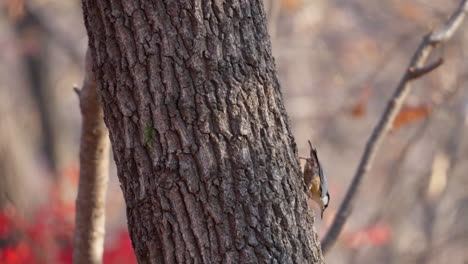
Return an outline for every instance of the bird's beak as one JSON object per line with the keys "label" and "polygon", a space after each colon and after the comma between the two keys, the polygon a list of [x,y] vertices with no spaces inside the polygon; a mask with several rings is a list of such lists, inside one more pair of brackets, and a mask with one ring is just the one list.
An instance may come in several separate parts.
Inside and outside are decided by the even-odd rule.
{"label": "bird's beak", "polygon": [[321,211],[321,219],[323,219],[323,215],[325,208],[322,208]]}

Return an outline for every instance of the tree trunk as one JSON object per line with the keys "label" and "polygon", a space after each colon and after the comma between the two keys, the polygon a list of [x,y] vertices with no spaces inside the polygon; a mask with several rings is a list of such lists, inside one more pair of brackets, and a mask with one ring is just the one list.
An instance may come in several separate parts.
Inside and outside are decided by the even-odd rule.
{"label": "tree trunk", "polygon": [[88,50],[86,54],[83,86],[79,94],[80,105],[82,117],[82,129],[80,147],[80,174],[76,204],[75,231],[74,241],[73,264],[95,264],[102,263],[103,249],[105,229],[105,207],[108,177],[109,151],[109,144],[108,133],[103,121],[103,113],[97,93],[97,86],[92,69],[92,60]]}
{"label": "tree trunk", "polygon": [[270,47],[262,1],[214,0],[137,0],[110,1],[83,0],[84,15],[102,101],[105,121],[108,127],[119,176],[127,207],[128,225],[138,263],[324,263],[304,190],[296,146],[289,127]]}
{"label": "tree trunk", "polygon": [[[16,32],[21,44],[23,45],[22,49],[26,51],[22,57],[24,66],[25,78],[28,82],[29,88],[37,108],[41,131],[40,140],[42,144],[40,147],[44,155],[47,166],[51,171],[57,181],[59,177],[58,171],[59,169],[58,161],[61,156],[59,153],[57,132],[60,131],[57,124],[54,114],[55,102],[51,93],[49,75],[49,60],[46,48],[48,44],[48,40],[44,38],[40,28],[37,16],[31,12],[30,8],[25,6],[25,14],[15,25]],[[31,48],[33,42],[35,47]]]}

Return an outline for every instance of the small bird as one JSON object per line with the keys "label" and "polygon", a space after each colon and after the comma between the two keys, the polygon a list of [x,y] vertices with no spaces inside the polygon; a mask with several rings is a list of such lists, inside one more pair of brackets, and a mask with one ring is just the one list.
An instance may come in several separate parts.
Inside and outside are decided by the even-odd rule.
{"label": "small bird", "polygon": [[316,149],[314,149],[309,139],[308,143],[310,147],[310,158],[300,158],[306,161],[304,168],[303,174],[304,180],[307,190],[308,195],[316,202],[317,202],[321,209],[321,217],[323,220],[323,214],[325,210],[328,206],[330,201],[330,195],[328,190],[327,179],[323,173],[323,171],[319,161]]}

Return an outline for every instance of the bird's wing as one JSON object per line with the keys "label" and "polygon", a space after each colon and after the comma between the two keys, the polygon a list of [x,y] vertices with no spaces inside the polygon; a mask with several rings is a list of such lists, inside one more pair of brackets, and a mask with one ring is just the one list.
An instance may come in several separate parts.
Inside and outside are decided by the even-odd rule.
{"label": "bird's wing", "polygon": [[317,152],[315,148],[312,145],[311,141],[310,140],[308,141],[310,148],[310,152],[311,150],[310,156],[313,157],[318,167],[320,180],[321,196],[324,197],[325,197],[328,192],[327,184],[327,180],[323,173],[322,167],[319,161]]}

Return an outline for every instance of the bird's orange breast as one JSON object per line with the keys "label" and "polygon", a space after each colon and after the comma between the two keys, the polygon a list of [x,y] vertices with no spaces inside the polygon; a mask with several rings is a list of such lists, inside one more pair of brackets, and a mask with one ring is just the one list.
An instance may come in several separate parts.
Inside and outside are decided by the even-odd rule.
{"label": "bird's orange breast", "polygon": [[310,192],[311,192],[313,196],[320,197],[320,177],[317,176],[313,178],[311,183]]}

